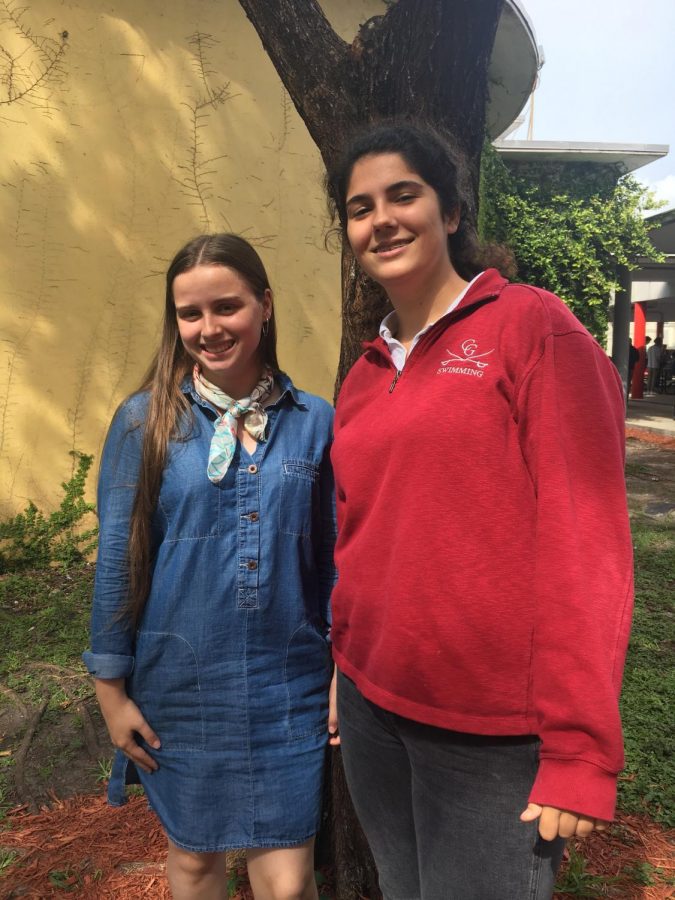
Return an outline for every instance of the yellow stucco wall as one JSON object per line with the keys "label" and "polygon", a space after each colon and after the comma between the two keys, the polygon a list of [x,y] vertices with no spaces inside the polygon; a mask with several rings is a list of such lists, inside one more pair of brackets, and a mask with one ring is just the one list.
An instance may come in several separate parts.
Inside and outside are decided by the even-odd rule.
{"label": "yellow stucco wall", "polygon": [[[156,344],[166,263],[185,240],[202,231],[232,230],[246,236],[260,250],[275,290],[280,333],[280,361],[301,386],[330,398],[339,345],[339,278],[337,254],[326,253],[323,242],[326,225],[319,156],[252,27],[236,0],[118,0],[26,0],[10,2],[0,12],[0,518],[23,508],[30,497],[40,508],[51,509],[71,471],[70,449],[94,454],[96,467],[109,420],[118,402],[137,385]],[[335,28],[350,41],[359,22],[383,8],[379,0],[326,0],[323,5]]]}

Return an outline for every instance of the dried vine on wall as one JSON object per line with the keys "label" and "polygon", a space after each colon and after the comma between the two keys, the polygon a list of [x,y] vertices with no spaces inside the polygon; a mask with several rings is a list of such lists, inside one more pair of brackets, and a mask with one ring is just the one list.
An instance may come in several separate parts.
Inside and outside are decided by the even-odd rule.
{"label": "dried vine on wall", "polygon": [[208,124],[210,113],[226,103],[232,96],[229,82],[224,82],[215,87],[211,87],[211,79],[215,72],[209,60],[208,51],[219,42],[210,35],[196,31],[188,38],[188,42],[194,50],[194,65],[204,89],[203,93],[183,103],[189,113],[191,121],[191,140],[187,150],[185,163],[178,168],[185,174],[180,180],[181,190],[188,198],[189,205],[199,206],[202,229],[206,231],[211,230],[211,219],[207,203],[213,198],[213,182],[209,179],[218,172],[213,166],[218,160],[224,158],[224,154],[208,158],[204,158],[204,143],[201,132]]}
{"label": "dried vine on wall", "polygon": [[20,5],[12,0],[0,0],[0,108],[23,104],[27,104],[49,114],[52,110],[52,92],[54,87],[64,76],[63,62],[67,47],[68,34],[66,30],[61,31],[57,38],[35,33],[27,23],[29,7]]}
{"label": "dried vine on wall", "polygon": [[[69,33],[65,30],[58,32],[53,19],[43,24],[43,30],[54,25],[52,35],[37,32],[30,24],[31,7],[9,0],[0,0],[0,123],[7,128],[27,124],[16,117],[17,109],[34,110],[49,117],[55,110],[54,94],[63,82],[66,73],[64,65]],[[33,273],[39,281],[25,296],[17,289],[21,312],[17,317],[18,335],[4,337],[8,348],[3,365],[4,381],[0,398],[0,457],[6,453],[5,444],[8,437],[9,415],[17,369],[45,300],[49,280],[47,254],[43,254],[41,263]],[[32,210],[26,203],[26,186],[31,178],[49,175],[49,163],[44,160],[24,161],[22,174],[18,181],[5,181],[1,187],[16,192],[16,217],[13,232],[17,249],[27,242],[45,240],[48,205],[28,225]],[[10,473],[9,496],[13,496],[15,479],[23,458],[22,453]],[[10,274],[6,272],[4,277],[11,284]],[[48,186],[45,200],[51,195]]]}

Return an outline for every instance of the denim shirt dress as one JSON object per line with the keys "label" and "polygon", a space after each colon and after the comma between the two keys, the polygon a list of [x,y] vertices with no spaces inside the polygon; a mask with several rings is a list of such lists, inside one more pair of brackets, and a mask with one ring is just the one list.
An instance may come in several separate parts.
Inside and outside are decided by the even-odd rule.
{"label": "denim shirt dress", "polygon": [[327,739],[327,700],[330,675],[329,600],[334,581],[333,552],[335,525],[332,471],[329,462],[333,409],[323,400],[296,389],[286,375],[277,376],[282,397],[269,407],[266,438],[250,456],[239,441],[231,466],[219,485],[209,482],[205,469],[217,411],[195,393],[190,380],[182,386],[193,412],[182,424],[180,438],[170,443],[153,525],[153,570],[150,594],[137,632],[119,614],[126,598],[128,525],[134,497],[148,397],[143,393],[128,398],[114,417],[104,448],[98,491],[100,534],[92,617],[91,648],[83,657],[90,673],[103,679],[125,678],[128,692],[162,742],[158,751],[141,742],[160,767],[152,775],[140,771],[118,750],[108,791],[109,801],[117,806],[125,801],[125,784],[139,778],[171,841],[187,850],[204,852],[238,848],[289,846],[303,842],[318,831],[323,763]]}

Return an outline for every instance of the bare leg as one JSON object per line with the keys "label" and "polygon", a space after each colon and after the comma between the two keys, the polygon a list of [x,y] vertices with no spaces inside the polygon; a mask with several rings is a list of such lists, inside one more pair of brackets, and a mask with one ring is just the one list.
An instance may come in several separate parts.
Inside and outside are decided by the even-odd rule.
{"label": "bare leg", "polygon": [[301,845],[289,848],[251,849],[247,850],[247,864],[250,883],[256,900],[318,900],[318,894],[314,877],[314,837]]}
{"label": "bare leg", "polygon": [[167,874],[173,900],[227,900],[226,853],[200,853],[187,851],[178,847],[168,840]]}

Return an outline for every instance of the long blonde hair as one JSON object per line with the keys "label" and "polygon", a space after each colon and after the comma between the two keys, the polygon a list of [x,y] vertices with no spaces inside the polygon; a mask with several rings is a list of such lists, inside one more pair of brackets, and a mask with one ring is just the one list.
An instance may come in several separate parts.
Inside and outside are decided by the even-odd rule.
{"label": "long blonde hair", "polygon": [[[128,569],[129,581],[126,611],[134,627],[139,623],[150,589],[152,561],[151,522],[156,509],[169,441],[178,436],[180,423],[191,414],[191,408],[181,388],[184,379],[191,372],[194,362],[183,347],[179,333],[172,285],[177,276],[201,265],[219,265],[234,269],[245,281],[261,303],[270,286],[262,260],[252,246],[242,238],[233,234],[221,233],[196,237],[178,251],[168,268],[166,276],[166,296],[162,334],[159,347],[138,391],[150,393],[143,434],[141,466],[131,515],[128,542]],[[273,307],[268,325],[260,341],[261,361],[276,374],[279,370],[276,349],[276,327]]]}

